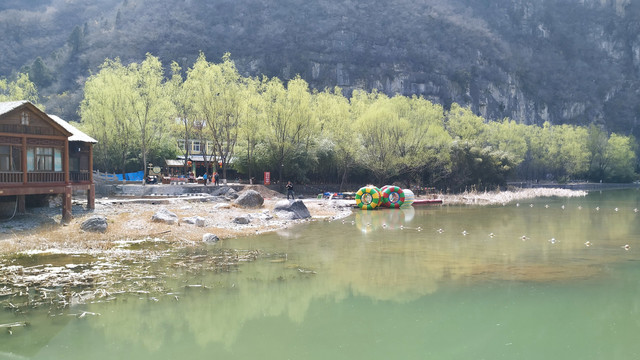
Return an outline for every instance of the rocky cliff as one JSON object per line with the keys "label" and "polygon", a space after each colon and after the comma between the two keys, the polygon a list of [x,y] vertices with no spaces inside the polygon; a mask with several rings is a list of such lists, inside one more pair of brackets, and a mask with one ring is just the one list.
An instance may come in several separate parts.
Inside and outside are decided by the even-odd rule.
{"label": "rocky cliff", "polygon": [[[107,58],[119,57],[125,62],[142,60],[146,52],[159,56],[163,62],[177,61],[187,69],[202,50],[212,62],[228,51],[244,75],[268,75],[287,79],[299,74],[317,89],[340,85],[348,95],[353,89],[379,90],[388,94],[419,95],[446,106],[454,102],[470,106],[476,113],[494,121],[507,117],[529,124],[542,122],[604,125],[611,131],[640,135],[637,125],[640,114],[638,100],[640,61],[640,4],[625,0],[318,0],[176,0],[172,1],[128,0],[95,6],[89,1],[38,0],[41,5],[32,9],[13,10],[0,8],[0,26],[13,34],[10,49],[1,45],[0,77],[32,63],[38,55],[56,76],[53,82],[42,89],[50,104],[73,120],[83,80]],[[15,32],[24,24],[15,20],[17,14],[31,20],[55,22],[65,29],[39,24],[51,41],[26,43],[41,45],[20,49],[21,36],[35,36],[39,33],[31,26],[25,33]],[[75,18],[56,17],[56,13],[69,14],[69,6],[83,8]],[[65,34],[53,36],[56,30]],[[66,91],[66,97],[55,95]]]}

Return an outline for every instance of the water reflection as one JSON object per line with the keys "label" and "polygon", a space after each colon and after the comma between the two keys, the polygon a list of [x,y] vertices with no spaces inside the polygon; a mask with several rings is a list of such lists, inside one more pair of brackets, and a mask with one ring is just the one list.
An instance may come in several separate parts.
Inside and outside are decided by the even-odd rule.
{"label": "water reflection", "polygon": [[[580,311],[592,313],[602,306],[630,331],[640,327],[637,321],[626,321],[629,311],[638,312],[637,266],[629,266],[619,273],[617,267],[637,262],[639,221],[637,192],[591,194],[580,199],[541,199],[519,207],[515,204],[487,207],[445,206],[356,212],[344,221],[317,222],[267,235],[223,241],[213,248],[201,249],[200,255],[222,248],[260,250],[258,261],[244,264],[229,273],[172,267],[172,258],[160,267],[171,275],[164,278],[164,294],[121,297],[115,302],[73,307],[70,312],[91,311],[102,315],[83,319],[71,316],[64,327],[57,327],[52,340],[37,342],[46,345],[35,358],[81,358],[91,354],[93,358],[112,358],[127,353],[129,358],[177,357],[183,352],[194,358],[214,354],[229,358],[241,358],[252,347],[272,350],[276,355],[284,341],[269,342],[261,339],[280,339],[279,333],[295,336],[296,331],[303,329],[311,334],[303,340],[305,348],[336,346],[316,340],[320,333],[331,333],[326,318],[337,329],[349,329],[368,338],[379,336],[377,323],[366,326],[354,324],[357,319],[375,318],[388,311],[395,314],[387,319],[397,334],[383,334],[404,339],[412,336],[409,331],[438,333],[446,330],[447,322],[462,313],[448,340],[459,338],[460,331],[499,322],[492,317],[517,318],[528,322],[523,312],[549,320],[564,316],[587,321]],[[540,311],[533,305],[543,303],[550,294],[562,294],[562,301],[577,307],[575,312],[561,313],[555,303]],[[441,318],[438,329],[415,327],[416,316],[426,323]],[[604,289],[591,297],[596,305],[578,303],[591,292],[590,287]],[[498,304],[508,297],[514,309],[505,316]],[[92,344],[101,352],[81,347],[69,352],[69,343]],[[15,332],[15,338],[24,339],[29,332]],[[616,293],[615,303],[605,296],[610,293]],[[526,338],[527,333],[519,329],[516,336]],[[6,348],[7,340],[0,338],[0,348]],[[493,317],[481,316],[488,308]],[[422,312],[434,308],[427,316]],[[455,291],[454,299],[446,296]],[[475,303],[483,304],[481,312]],[[579,323],[589,329],[590,323]],[[1,322],[9,320],[5,313]]]}

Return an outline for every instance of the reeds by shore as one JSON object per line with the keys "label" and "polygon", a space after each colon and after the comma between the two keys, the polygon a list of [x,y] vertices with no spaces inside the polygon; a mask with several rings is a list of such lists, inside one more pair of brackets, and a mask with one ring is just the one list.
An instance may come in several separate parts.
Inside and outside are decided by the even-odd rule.
{"label": "reeds by shore", "polygon": [[556,188],[533,188],[529,189],[520,189],[517,191],[496,191],[486,192],[468,191],[460,194],[448,195],[440,195],[445,204],[468,204],[481,205],[504,204],[514,201],[539,197],[576,197],[585,196],[588,192],[580,190],[575,190]]}

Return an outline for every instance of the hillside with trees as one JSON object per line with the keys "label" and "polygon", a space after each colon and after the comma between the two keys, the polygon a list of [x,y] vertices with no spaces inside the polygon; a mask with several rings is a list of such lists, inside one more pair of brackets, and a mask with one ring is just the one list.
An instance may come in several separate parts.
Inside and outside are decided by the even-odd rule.
{"label": "hillside with trees", "polygon": [[145,0],[91,1],[38,0],[29,2],[5,1],[0,6],[0,27],[3,37],[0,47],[0,77],[9,78],[25,71],[38,87],[48,109],[70,120],[76,120],[84,82],[107,59],[119,58],[123,64],[143,61],[147,52],[156,55],[165,67],[175,60],[183,69],[195,62],[201,50],[209,59],[219,59],[229,51],[243,77],[263,75],[288,80],[300,76],[313,88],[321,90],[339,85],[348,96],[355,90],[378,91],[389,95],[419,95],[448,109],[455,102],[490,120],[500,120],[507,117],[521,123],[541,125],[546,121],[556,124],[597,125],[608,131],[639,135],[637,124],[640,110],[635,100],[640,89],[638,78],[640,67],[638,28],[640,21],[640,5],[627,0],[547,0],[535,1],[401,0],[385,1],[321,0],[312,2],[300,0],[189,0],[165,1]]}

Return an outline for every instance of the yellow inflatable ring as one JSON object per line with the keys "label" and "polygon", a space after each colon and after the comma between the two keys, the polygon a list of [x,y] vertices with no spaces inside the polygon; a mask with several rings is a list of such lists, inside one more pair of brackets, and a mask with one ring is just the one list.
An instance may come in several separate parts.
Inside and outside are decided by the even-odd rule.
{"label": "yellow inflatable ring", "polygon": [[381,201],[381,197],[382,197],[380,192],[377,188],[373,187],[361,187],[356,194],[355,198],[356,202],[356,205],[362,209],[367,210],[375,209],[379,205]]}

